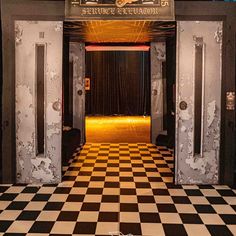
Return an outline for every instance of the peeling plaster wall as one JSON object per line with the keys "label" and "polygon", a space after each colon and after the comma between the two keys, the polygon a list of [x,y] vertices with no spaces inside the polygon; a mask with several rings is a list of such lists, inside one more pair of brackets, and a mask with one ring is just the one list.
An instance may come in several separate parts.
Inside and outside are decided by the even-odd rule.
{"label": "peeling plaster wall", "polygon": [[[220,134],[221,94],[221,74],[222,63],[221,59],[222,55],[222,22],[216,22],[210,21],[206,22],[202,21],[198,22],[194,21],[179,21],[177,27],[178,32],[177,39],[177,77],[176,120],[176,163],[177,173],[175,177],[176,183],[181,184],[217,184],[219,180],[219,161],[220,139]],[[194,58],[194,54],[195,37],[203,37],[204,48],[203,91],[203,114],[202,121],[203,127],[202,151],[202,155],[194,155],[193,151],[194,143]],[[181,110],[179,106],[181,101],[187,101],[187,110]]]}
{"label": "peeling plaster wall", "polygon": [[[17,183],[32,183],[36,184],[43,183],[59,183],[61,180],[61,146],[62,124],[62,111],[61,107],[62,95],[62,44],[63,22],[53,21],[15,21],[15,44],[16,56],[15,60],[16,64],[16,93],[15,97],[16,105],[16,159]],[[37,136],[36,131],[36,57],[36,44],[44,44],[46,49],[45,52],[45,77],[44,81],[45,87],[45,93],[44,97],[45,103],[45,142],[45,153],[41,155],[36,155],[36,140]]]}
{"label": "peeling plaster wall", "polygon": [[70,60],[73,64],[73,127],[76,128],[80,129],[81,133],[81,144],[85,143],[85,83],[85,45],[82,43],[70,43]]}
{"label": "peeling plaster wall", "polygon": [[165,42],[160,42],[154,43],[155,42],[151,43],[151,139],[152,143],[156,144],[156,139],[158,135],[162,130],[163,132],[163,88],[162,67],[162,62],[166,60],[166,47]]}

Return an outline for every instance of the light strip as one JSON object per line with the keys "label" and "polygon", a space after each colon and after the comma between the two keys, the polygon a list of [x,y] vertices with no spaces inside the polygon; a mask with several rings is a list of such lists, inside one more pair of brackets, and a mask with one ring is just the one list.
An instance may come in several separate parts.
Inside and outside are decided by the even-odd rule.
{"label": "light strip", "polygon": [[100,46],[94,45],[90,45],[85,47],[86,49],[86,51],[149,51],[150,47],[145,45],[133,46]]}

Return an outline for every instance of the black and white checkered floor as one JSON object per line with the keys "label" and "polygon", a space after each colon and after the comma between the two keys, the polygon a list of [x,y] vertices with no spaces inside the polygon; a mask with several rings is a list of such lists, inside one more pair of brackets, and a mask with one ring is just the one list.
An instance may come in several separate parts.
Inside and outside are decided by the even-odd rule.
{"label": "black and white checkered floor", "polygon": [[211,235],[223,236],[228,235],[236,235],[236,191],[226,186],[176,186],[172,184],[173,158],[170,150],[150,144],[86,144],[81,152],[76,155],[70,165],[64,169],[65,172],[63,182],[56,186],[45,185],[41,186],[0,185],[0,235],[41,235],[130,235],[157,236],[168,235],[173,236],[194,235],[200,235],[204,236]]}

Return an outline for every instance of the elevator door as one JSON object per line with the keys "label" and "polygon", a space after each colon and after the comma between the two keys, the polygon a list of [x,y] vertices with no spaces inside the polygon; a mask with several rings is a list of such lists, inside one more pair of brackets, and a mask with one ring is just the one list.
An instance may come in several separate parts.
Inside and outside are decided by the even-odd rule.
{"label": "elevator door", "polygon": [[81,144],[84,144],[86,139],[85,136],[85,45],[84,43],[80,43],[72,42],[74,43],[70,43],[70,62],[72,65],[72,72],[71,70],[72,75],[71,76],[73,80],[73,95],[69,95],[73,97],[73,128],[78,128],[81,132]]}
{"label": "elevator door", "polygon": [[16,180],[17,183],[59,183],[61,180],[61,147],[62,125],[62,56],[63,22],[57,21],[15,21],[15,51],[16,75],[15,99],[16,149],[16,169],[17,173]]}
{"label": "elevator door", "polygon": [[163,135],[164,127],[163,117],[164,101],[164,81],[162,69],[162,63],[166,61],[166,46],[165,42],[153,42],[152,41],[150,50],[151,58],[151,141],[154,145],[156,143],[156,139],[158,135],[162,133]]}
{"label": "elevator door", "polygon": [[222,22],[212,21],[181,21],[177,23],[177,58],[176,113],[176,171],[175,180],[177,184],[217,184],[219,180],[220,137],[221,111],[221,79],[222,75],[221,71],[222,65]]}

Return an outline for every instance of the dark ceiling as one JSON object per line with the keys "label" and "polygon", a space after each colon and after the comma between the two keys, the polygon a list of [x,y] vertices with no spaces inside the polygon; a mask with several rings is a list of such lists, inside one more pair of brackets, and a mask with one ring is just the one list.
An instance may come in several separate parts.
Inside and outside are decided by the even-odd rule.
{"label": "dark ceiling", "polygon": [[146,21],[134,21],[108,20],[104,21],[100,20],[101,21],[68,21],[64,22],[64,34],[70,37],[70,41],[80,41],[90,43],[140,43],[160,41],[164,38],[169,37],[173,37],[175,34],[175,22]]}

